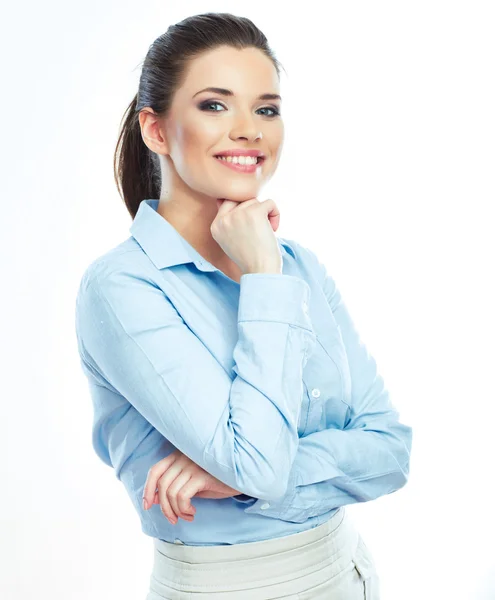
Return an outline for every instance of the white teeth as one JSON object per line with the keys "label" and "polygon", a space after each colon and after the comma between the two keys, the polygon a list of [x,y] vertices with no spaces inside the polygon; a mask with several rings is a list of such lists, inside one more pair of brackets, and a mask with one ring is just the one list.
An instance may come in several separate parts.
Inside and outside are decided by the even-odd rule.
{"label": "white teeth", "polygon": [[243,165],[246,164],[250,165],[257,164],[257,159],[256,157],[244,156],[226,156],[228,157],[222,156],[218,156],[217,158],[224,161],[231,162],[235,164],[239,164]]}

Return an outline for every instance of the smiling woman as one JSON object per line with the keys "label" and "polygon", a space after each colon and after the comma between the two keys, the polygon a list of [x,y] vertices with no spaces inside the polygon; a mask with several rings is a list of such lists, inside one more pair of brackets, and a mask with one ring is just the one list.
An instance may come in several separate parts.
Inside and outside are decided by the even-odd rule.
{"label": "smiling woman", "polygon": [[[247,19],[226,15],[207,14],[193,17],[173,26],[153,43],[144,62],[139,91],[127,111],[115,154],[115,176],[130,214],[134,218],[142,198],[160,198],[159,213],[179,227],[185,219],[188,224],[205,223],[205,208],[211,225],[215,212],[214,198],[223,197],[240,202],[257,196],[260,189],[276,171],[283,147],[284,127],[281,112],[280,67],[263,34]],[[219,168],[210,166],[221,155],[226,156]],[[243,157],[257,156],[255,168]],[[170,82],[178,80],[180,72],[182,85],[174,88]],[[231,177],[235,172],[253,177]],[[186,32],[192,34],[185,45]],[[144,143],[135,143],[140,137]],[[143,177],[143,166],[147,176]],[[198,232],[205,228],[197,227]]]}
{"label": "smiling woman", "polygon": [[93,442],[97,454],[122,480],[140,517],[143,533],[153,538],[155,557],[147,600],[190,597],[194,592],[210,598],[378,600],[378,579],[371,554],[345,512],[345,505],[372,500],[401,488],[407,482],[412,429],[400,421],[374,361],[359,336],[333,279],[312,251],[293,240],[275,237],[280,213],[273,200],[258,202],[259,192],[276,171],[284,140],[278,63],[263,34],[249,19],[222,12],[195,15],[169,27],[150,47],[144,61],[138,91],[127,109],[115,154],[115,177],[132,221],[129,238],[93,262],[84,273],[77,296],[76,329],[81,365],[88,379],[95,412]]}

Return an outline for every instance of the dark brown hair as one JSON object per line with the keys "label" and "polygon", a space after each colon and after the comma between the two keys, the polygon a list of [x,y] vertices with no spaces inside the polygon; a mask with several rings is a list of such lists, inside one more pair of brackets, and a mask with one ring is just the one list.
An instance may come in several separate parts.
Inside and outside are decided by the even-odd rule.
{"label": "dark brown hair", "polygon": [[166,32],[156,39],[150,47],[144,60],[137,93],[125,112],[121,122],[121,127],[114,156],[114,178],[120,194],[133,220],[142,199],[159,199],[161,183],[160,165],[157,154],[151,151],[143,141],[139,121],[139,112],[145,107],[151,107],[159,116],[165,116],[170,108],[175,91],[183,81],[188,62],[203,52],[213,49],[221,45],[229,45],[238,49],[253,47],[260,49],[272,60],[279,76],[281,65],[270,48],[264,34],[247,18],[227,13],[206,13],[188,17],[180,22],[169,27]]}

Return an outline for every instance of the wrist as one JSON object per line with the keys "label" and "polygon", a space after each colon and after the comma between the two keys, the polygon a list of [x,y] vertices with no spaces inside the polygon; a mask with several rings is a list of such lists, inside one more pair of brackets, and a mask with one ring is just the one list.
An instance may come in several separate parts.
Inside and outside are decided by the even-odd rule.
{"label": "wrist", "polygon": [[266,266],[251,267],[246,270],[243,274],[282,274],[282,271],[280,267],[266,265]]}

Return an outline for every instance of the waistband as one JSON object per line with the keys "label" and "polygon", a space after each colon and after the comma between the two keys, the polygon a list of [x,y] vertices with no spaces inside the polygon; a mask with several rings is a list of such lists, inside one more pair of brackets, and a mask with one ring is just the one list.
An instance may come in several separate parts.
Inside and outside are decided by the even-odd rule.
{"label": "waistband", "polygon": [[345,519],[346,513],[343,505],[328,521],[311,529],[287,536],[254,542],[227,545],[211,546],[193,546],[174,544],[157,538],[153,539],[155,550],[158,554],[173,560],[191,563],[216,563],[224,561],[234,561],[246,559],[267,557],[271,555],[298,549],[326,538],[326,545],[335,546],[335,553],[348,544],[349,536],[354,536],[353,543],[357,546],[357,532],[352,524]]}

